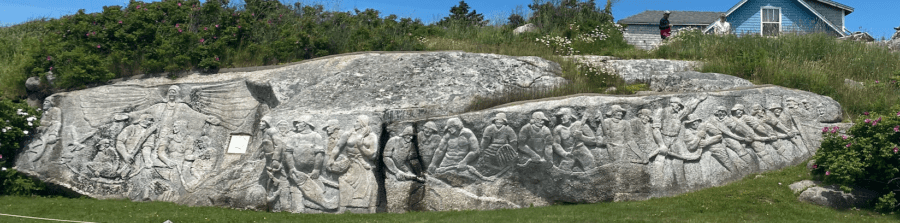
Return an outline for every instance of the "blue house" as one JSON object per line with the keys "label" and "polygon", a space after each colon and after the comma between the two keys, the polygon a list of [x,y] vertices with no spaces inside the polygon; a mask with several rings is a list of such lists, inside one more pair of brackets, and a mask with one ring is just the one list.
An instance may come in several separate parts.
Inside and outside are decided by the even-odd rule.
{"label": "blue house", "polygon": [[[844,37],[851,34],[845,27],[845,16],[853,12],[854,8],[829,0],[742,0],[726,12],[726,19],[731,25],[734,32],[739,35],[750,34],[758,34],[768,36],[776,36],[782,33],[801,33],[824,32],[839,37]],[[713,26],[709,26],[704,29],[705,32],[711,32]]]}
{"label": "blue house", "polygon": [[[648,10],[617,21],[617,23],[622,24],[625,28],[624,36],[626,41],[630,44],[642,49],[650,49],[661,41],[660,32],[658,28],[659,20],[663,17],[664,11]],[[673,30],[685,28],[692,28],[703,29],[716,21],[723,12],[687,11],[671,11],[669,20]]]}

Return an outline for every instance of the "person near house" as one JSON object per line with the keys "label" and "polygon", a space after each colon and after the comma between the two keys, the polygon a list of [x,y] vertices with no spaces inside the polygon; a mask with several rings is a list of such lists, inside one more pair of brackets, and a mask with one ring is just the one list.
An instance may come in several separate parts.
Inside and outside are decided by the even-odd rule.
{"label": "person near house", "polygon": [[715,30],[715,34],[718,35],[726,35],[731,33],[731,24],[726,21],[726,15],[724,14],[720,14],[720,20],[716,21],[713,25]]}
{"label": "person near house", "polygon": [[669,36],[671,35],[671,29],[672,25],[670,23],[668,19],[671,13],[670,11],[665,11],[663,17],[660,21],[659,26],[661,37],[664,40]]}

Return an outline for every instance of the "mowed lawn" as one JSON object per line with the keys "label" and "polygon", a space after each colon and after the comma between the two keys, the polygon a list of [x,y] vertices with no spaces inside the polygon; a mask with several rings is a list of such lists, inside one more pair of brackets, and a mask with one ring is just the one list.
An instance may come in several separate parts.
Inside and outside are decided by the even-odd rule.
{"label": "mowed lawn", "polygon": [[[866,210],[835,210],[800,202],[787,186],[794,182],[811,178],[802,164],[782,170],[749,176],[744,179],[725,186],[707,189],[674,197],[650,199],[646,201],[569,205],[558,205],[508,210],[475,211],[420,212],[400,214],[387,213],[371,214],[297,214],[239,210],[215,207],[191,207],[161,202],[134,202],[123,200],[107,200],[6,196],[0,197],[0,213],[47,218],[96,222],[163,222],[168,219],[175,223],[184,222],[900,222],[900,215],[894,214],[884,215]],[[0,222],[48,222],[5,216],[0,216]]]}

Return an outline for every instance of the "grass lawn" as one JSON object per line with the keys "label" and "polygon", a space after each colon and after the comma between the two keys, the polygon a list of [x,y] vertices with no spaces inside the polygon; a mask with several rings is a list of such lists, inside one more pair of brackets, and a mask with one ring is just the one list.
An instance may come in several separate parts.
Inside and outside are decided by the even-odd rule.
{"label": "grass lawn", "polygon": [[[645,201],[572,205],[558,205],[508,210],[476,211],[423,212],[399,214],[382,213],[374,214],[299,214],[246,211],[214,207],[191,207],[161,202],[134,202],[123,200],[107,200],[6,196],[0,197],[0,213],[58,219],[101,222],[162,222],[169,219],[175,222],[369,222],[666,222],[893,222],[900,221],[900,214],[884,215],[866,210],[835,210],[800,202],[787,186],[791,183],[810,178],[802,164],[779,171],[763,173],[759,179],[752,175],[742,180],[725,186],[707,189],[674,197],[658,198]],[[0,216],[0,222],[45,222],[5,216]]]}

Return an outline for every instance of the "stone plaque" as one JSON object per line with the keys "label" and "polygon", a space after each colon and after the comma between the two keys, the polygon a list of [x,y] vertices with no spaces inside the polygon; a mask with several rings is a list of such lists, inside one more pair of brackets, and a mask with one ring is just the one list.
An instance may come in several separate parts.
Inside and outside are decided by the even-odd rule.
{"label": "stone plaque", "polygon": [[233,134],[230,138],[228,147],[227,148],[227,153],[232,153],[241,154],[246,153],[251,137],[250,135],[237,134]]}

